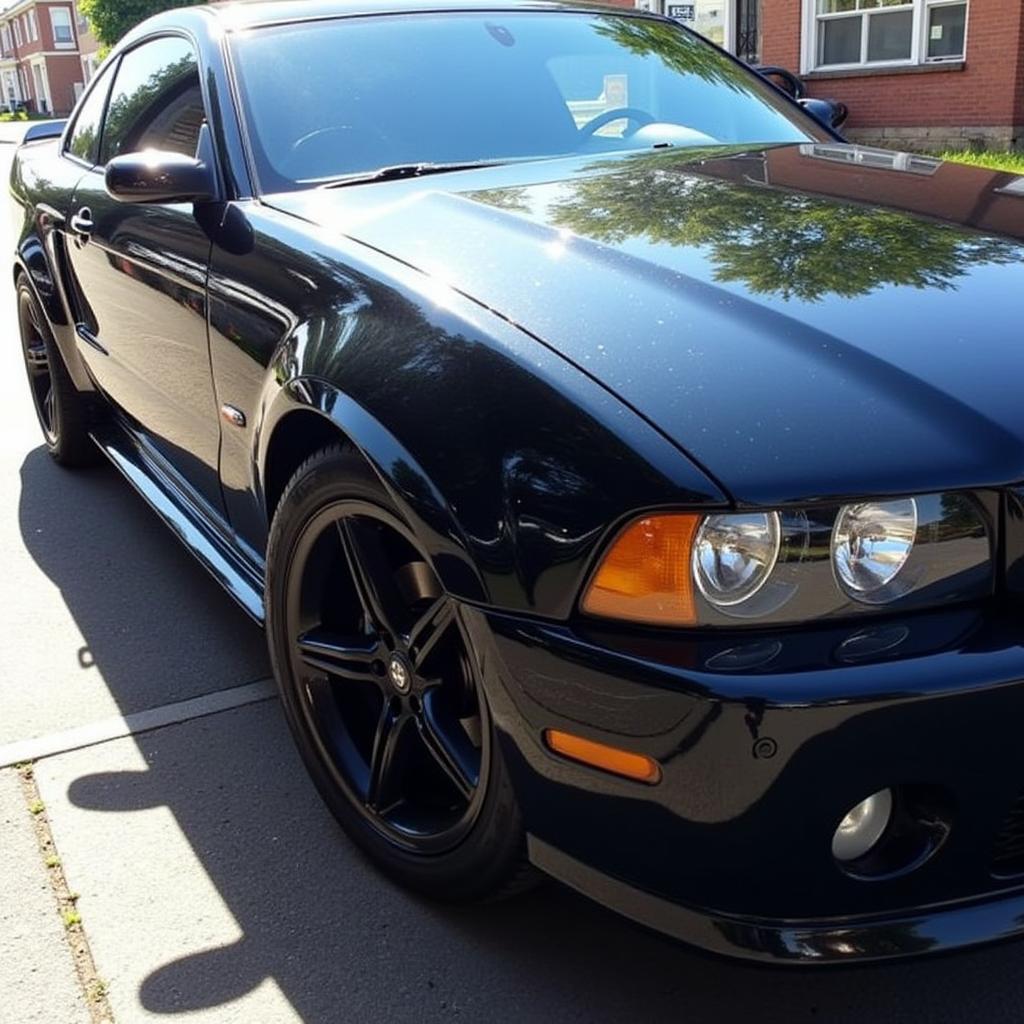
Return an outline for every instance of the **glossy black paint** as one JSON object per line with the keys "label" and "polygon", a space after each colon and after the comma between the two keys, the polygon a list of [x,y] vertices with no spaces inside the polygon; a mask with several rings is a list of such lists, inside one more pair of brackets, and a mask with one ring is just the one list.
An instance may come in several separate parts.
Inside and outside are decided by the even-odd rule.
{"label": "glossy black paint", "polygon": [[127,154],[113,158],[105,167],[105,186],[111,197],[121,202],[134,203],[165,203],[172,202],[209,203],[217,198],[217,179],[212,167],[202,160],[175,153],[166,153],[158,155]]}
{"label": "glossy black paint", "polygon": [[[783,960],[889,956],[960,945],[1021,931],[1021,881],[992,878],[989,848],[1007,808],[1023,786],[1015,725],[1024,709],[1024,632],[1011,594],[1024,588],[1024,412],[1007,373],[1019,366],[1024,205],[1011,176],[827,142],[746,152],[721,149],[540,162],[329,190],[254,197],[223,35],[251,24],[394,10],[394,3],[283,2],[176,10],[137,29],[109,57],[112,62],[153,33],[183,33],[196,46],[219,189],[215,202],[121,204],[108,195],[103,174],[40,140],[20,149],[10,184],[21,229],[14,273],[25,270],[78,386],[101,391],[116,412],[97,440],[183,540],[257,619],[269,516],[291,469],[327,437],[346,436],[374,466],[448,592],[463,601],[499,738],[511,763],[539,864],[623,910],[712,949]],[[999,571],[991,599],[955,609],[744,634],[607,628],[576,614],[579,591],[605,540],[642,510],[809,503],[958,488],[988,490]],[[870,881],[840,870],[828,850],[833,829],[851,805],[882,786],[897,786],[934,818],[936,840],[915,870]],[[554,726],[650,754],[663,766],[664,782],[647,788],[558,760],[541,746],[542,730]],[[218,413],[225,403],[244,414],[244,425],[228,425]],[[85,233],[70,223],[86,207],[93,226]],[[986,916],[960,912],[980,901],[996,909]],[[852,939],[841,921],[862,915]]]}

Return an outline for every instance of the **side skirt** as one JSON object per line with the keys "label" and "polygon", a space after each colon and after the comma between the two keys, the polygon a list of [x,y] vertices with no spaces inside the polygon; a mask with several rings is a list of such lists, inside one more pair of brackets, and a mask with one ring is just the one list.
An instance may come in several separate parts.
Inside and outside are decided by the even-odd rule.
{"label": "side skirt", "polygon": [[239,548],[227,524],[189,493],[188,487],[162,457],[127,427],[113,421],[93,431],[92,438],[108,458],[198,560],[258,624],[264,624],[263,586],[264,565]]}

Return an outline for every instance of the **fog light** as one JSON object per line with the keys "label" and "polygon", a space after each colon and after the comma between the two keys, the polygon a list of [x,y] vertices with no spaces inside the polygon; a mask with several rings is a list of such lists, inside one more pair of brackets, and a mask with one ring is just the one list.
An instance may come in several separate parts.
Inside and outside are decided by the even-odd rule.
{"label": "fog light", "polygon": [[853,807],[841,821],[834,834],[832,844],[832,852],[836,859],[845,862],[856,860],[864,855],[878,842],[885,830],[891,817],[893,800],[891,790],[887,788],[875,793]]}

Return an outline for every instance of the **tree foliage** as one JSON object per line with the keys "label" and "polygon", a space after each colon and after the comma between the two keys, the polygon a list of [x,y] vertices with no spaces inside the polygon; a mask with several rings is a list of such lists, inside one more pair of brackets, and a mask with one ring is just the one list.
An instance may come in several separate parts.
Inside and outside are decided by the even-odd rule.
{"label": "tree foliage", "polygon": [[172,8],[192,5],[203,0],[80,0],[79,8],[88,20],[97,39],[106,46],[111,46],[133,27],[147,18],[164,10]]}
{"label": "tree foliage", "polygon": [[[853,298],[887,285],[948,289],[974,266],[984,263],[1012,263],[1021,257],[1017,244],[887,208],[862,205],[801,192],[727,181],[702,173],[681,174],[670,166],[677,158],[654,158],[630,160],[620,172],[578,179],[548,206],[548,216],[555,225],[608,244],[620,244],[633,237],[655,243],[700,248],[707,254],[717,281],[741,283],[753,292],[812,302],[830,294]],[[505,197],[506,209],[524,201],[522,194]]]}

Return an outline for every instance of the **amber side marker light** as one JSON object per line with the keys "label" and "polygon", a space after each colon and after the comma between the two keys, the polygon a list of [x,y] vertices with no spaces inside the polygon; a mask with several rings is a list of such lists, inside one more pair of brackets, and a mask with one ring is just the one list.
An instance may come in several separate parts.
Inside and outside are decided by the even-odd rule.
{"label": "amber side marker light", "polygon": [[650,757],[593,741],[560,730],[548,729],[544,733],[545,744],[554,752],[578,762],[621,776],[653,785],[661,780],[661,767]]}
{"label": "amber side marker light", "polygon": [[631,523],[622,530],[603,557],[582,600],[582,610],[596,616],[660,625],[690,625],[696,621],[691,559],[693,542],[701,517],[693,514],[667,514],[646,516]]}

